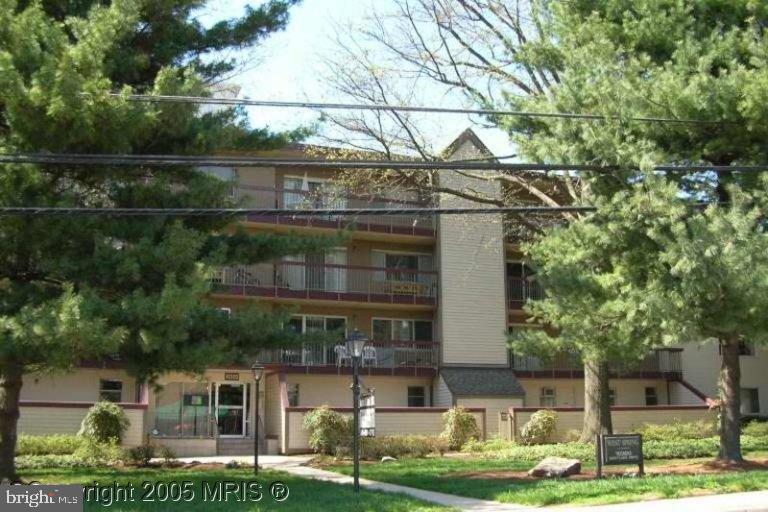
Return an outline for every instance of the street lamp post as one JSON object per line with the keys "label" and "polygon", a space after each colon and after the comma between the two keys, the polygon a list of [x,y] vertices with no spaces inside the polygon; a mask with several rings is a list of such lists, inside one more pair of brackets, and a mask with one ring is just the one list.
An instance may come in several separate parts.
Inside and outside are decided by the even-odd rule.
{"label": "street lamp post", "polygon": [[255,400],[254,423],[254,474],[258,476],[259,463],[258,465],[259,449],[259,403],[260,381],[264,373],[264,366],[254,363],[251,367],[252,372],[255,383]]}
{"label": "street lamp post", "polygon": [[367,337],[356,328],[349,336],[346,341],[347,350],[352,360],[353,376],[353,453],[354,469],[353,473],[354,483],[354,492],[358,495],[360,490],[359,481],[360,438],[359,413],[359,401],[360,395],[359,372],[359,367],[362,356],[364,346],[368,341]]}

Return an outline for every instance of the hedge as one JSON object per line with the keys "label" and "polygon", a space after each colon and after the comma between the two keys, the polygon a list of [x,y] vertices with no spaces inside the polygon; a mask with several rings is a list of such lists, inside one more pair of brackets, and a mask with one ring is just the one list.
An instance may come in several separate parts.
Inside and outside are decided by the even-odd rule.
{"label": "hedge", "polygon": [[57,435],[41,436],[25,435],[23,434],[18,437],[16,452],[17,456],[36,455],[72,455],[83,443],[83,438],[72,435]]}

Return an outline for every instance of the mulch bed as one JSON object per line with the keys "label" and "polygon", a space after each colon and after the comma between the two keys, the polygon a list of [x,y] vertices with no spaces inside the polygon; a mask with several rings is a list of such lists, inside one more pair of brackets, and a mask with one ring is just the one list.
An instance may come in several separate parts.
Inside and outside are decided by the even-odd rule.
{"label": "mulch bed", "polygon": [[[646,467],[646,475],[652,476],[671,475],[687,475],[712,474],[761,470],[768,471],[768,459],[747,461],[737,464],[730,464],[718,461],[711,461],[695,463],[685,463]],[[536,477],[528,475],[527,471],[489,471],[485,472],[459,472],[444,474],[442,478],[461,478],[495,480],[507,480],[511,482],[533,482],[547,479],[543,477]],[[604,470],[603,476],[609,478],[615,478],[631,476],[636,476],[636,469],[626,471]],[[584,470],[579,474],[570,476],[567,480],[591,480],[596,478],[595,469]]]}

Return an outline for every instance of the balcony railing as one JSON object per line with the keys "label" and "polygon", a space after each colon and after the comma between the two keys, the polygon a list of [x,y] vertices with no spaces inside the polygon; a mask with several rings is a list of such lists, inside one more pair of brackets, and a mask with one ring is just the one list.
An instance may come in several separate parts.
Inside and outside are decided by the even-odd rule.
{"label": "balcony railing", "polygon": [[225,267],[215,272],[212,278],[215,292],[224,294],[281,298],[404,304],[418,304],[431,305],[436,303],[438,275],[436,271],[420,271],[404,269],[327,264],[323,265],[284,261],[247,266]]}
{"label": "balcony railing", "polygon": [[[369,198],[340,193],[323,194],[316,192],[296,190],[288,190],[258,186],[238,185],[234,190],[236,197],[243,200],[244,207],[306,210],[318,208],[333,209],[376,208],[374,209],[401,208],[417,209],[429,206],[428,202],[411,201],[371,197]],[[435,223],[433,215],[424,215],[415,213],[411,215],[372,215],[360,216],[346,215],[328,216],[248,215],[248,221],[297,226],[309,226],[339,229],[352,225],[358,230],[376,232],[422,236],[434,236]]]}
{"label": "balcony railing", "polygon": [[545,294],[541,284],[535,280],[530,278],[517,278],[507,277],[507,296],[510,309],[518,310],[522,309],[526,301],[530,299],[537,300],[544,298]]}
{"label": "balcony railing", "polygon": [[[681,349],[670,349],[657,349],[640,362],[615,363],[610,365],[611,375],[618,378],[661,378],[674,380],[682,378]],[[512,353],[512,364],[513,372],[519,377],[583,378],[584,374],[582,360],[578,354],[568,353],[559,353],[550,358],[544,359],[538,357],[521,355]]]}
{"label": "balcony railing", "polygon": [[[431,341],[395,341],[373,341],[368,343],[364,349],[361,361],[363,372],[375,373],[376,370],[391,371],[402,369],[427,368],[437,368],[439,343]],[[351,359],[345,345],[341,342],[337,343],[325,342],[307,342],[296,348],[263,350],[258,357],[260,362],[291,367],[315,367],[337,372],[348,371],[351,366]]]}

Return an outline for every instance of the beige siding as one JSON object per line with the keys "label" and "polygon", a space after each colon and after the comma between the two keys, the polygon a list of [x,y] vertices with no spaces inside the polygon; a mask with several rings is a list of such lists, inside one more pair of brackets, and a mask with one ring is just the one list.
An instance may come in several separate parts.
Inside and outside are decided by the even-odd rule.
{"label": "beige siding", "polygon": [[189,439],[167,438],[158,438],[151,441],[154,446],[164,446],[172,449],[178,457],[194,457],[213,456],[217,455],[217,443],[215,439]]}
{"label": "beige siding", "polygon": [[71,372],[50,374],[38,374],[32,373],[24,375],[21,396],[21,400],[54,401],[71,401],[94,402],[99,400],[100,379],[119,380],[123,382],[121,402],[136,402],[136,381],[123,370],[78,368]]}
{"label": "beige siding", "polygon": [[[376,410],[376,436],[395,435],[408,435],[412,434],[425,435],[438,435],[443,431],[442,419],[443,411],[405,412],[391,412]],[[309,450],[308,439],[308,432],[302,428],[303,420],[306,412],[301,411],[288,411],[288,418],[289,440],[287,447],[288,452],[300,452]],[[480,429],[483,430],[483,413],[473,413]]]}
{"label": "beige siding", "polygon": [[[660,424],[669,423],[677,420],[687,422],[701,420],[714,421],[715,413],[704,408],[686,409],[648,409],[639,408],[631,410],[612,410],[612,422],[615,433],[628,433],[634,428],[645,423]],[[559,441],[564,440],[569,431],[581,432],[583,420],[583,413],[580,409],[576,411],[557,411],[558,420],[556,433],[553,439]],[[530,418],[534,411],[514,411],[513,420],[510,425],[514,430],[514,436],[518,436],[521,429]]]}
{"label": "beige siding", "polygon": [[[75,434],[79,431],[81,423],[87,412],[88,407],[50,407],[22,406],[18,426],[19,434],[40,435],[63,434]],[[124,436],[123,443],[128,446],[134,446],[142,443],[144,427],[144,409],[126,409],[125,412],[130,424]]]}
{"label": "beige siding", "polygon": [[[518,378],[519,381],[526,391],[525,407],[540,407],[540,396],[544,387],[555,388],[555,407],[571,407],[584,406],[584,384],[582,379],[538,379]],[[663,380],[617,379],[612,379],[609,387],[615,391],[616,401],[615,405],[622,406],[645,406],[645,387],[655,387],[659,406],[668,404],[667,389],[667,382]]]}
{"label": "beige siding", "polygon": [[[498,437],[500,435],[499,426],[500,417],[502,413],[507,414],[510,407],[519,406],[523,406],[523,398],[518,398],[470,397],[457,397],[457,405],[469,408],[486,408],[486,419],[487,425],[485,435],[486,438]],[[477,426],[481,426],[479,422]]]}
{"label": "beige siding", "polygon": [[[440,284],[439,321],[441,332],[443,364],[482,365],[507,365],[507,352],[505,335],[507,310],[506,303],[503,234],[501,217],[496,215],[478,215],[471,217],[450,215],[439,218],[438,241],[438,250],[440,265]],[[452,171],[440,171],[441,185],[457,188],[473,187],[493,197],[499,196],[498,183],[465,178]],[[447,196],[440,199],[440,207],[473,207],[477,204],[467,200]],[[467,142],[450,158],[455,159],[471,158],[480,155],[471,143]]]}
{"label": "beige siding", "polygon": [[275,435],[279,437],[281,430],[281,420],[280,411],[281,407],[280,396],[280,388],[277,374],[275,374],[267,377],[265,381],[265,427],[267,435]]}
{"label": "beige siding", "polygon": [[[328,405],[334,407],[350,407],[352,400],[350,388],[352,377],[348,375],[315,375],[287,374],[286,378],[289,390],[293,384],[299,384],[299,406],[306,407],[313,407],[321,405]],[[408,386],[420,386],[425,388],[425,404],[429,405],[430,401],[429,396],[431,384],[431,378],[372,376],[361,376],[361,382],[363,386],[375,389],[376,405],[380,407],[407,407]]]}

